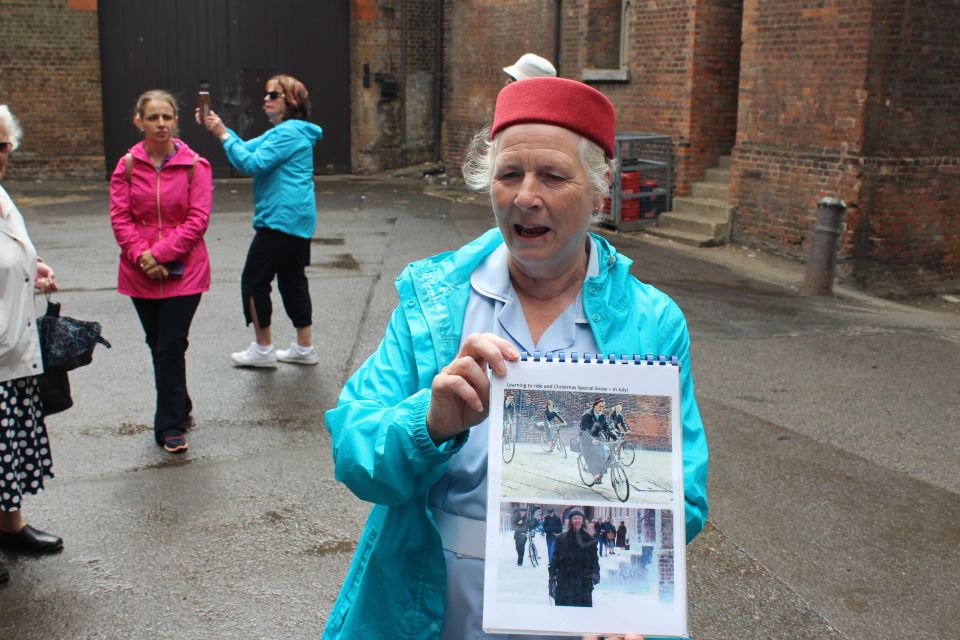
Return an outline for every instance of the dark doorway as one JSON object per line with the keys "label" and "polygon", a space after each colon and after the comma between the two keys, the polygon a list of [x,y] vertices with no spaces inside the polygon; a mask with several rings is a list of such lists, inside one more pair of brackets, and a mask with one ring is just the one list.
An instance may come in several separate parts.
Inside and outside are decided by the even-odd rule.
{"label": "dark doorway", "polygon": [[324,129],[324,138],[315,148],[315,173],[341,173],[350,171],[349,69],[349,8],[347,0],[262,2],[255,0],[141,0],[135,3],[122,0],[99,0],[98,7],[106,163],[109,175],[124,152],[139,139],[132,122],[135,99],[146,89],[161,88],[170,91],[179,101],[181,138],[213,164],[215,177],[235,176],[218,142],[193,121],[196,93],[201,80],[210,81],[212,106],[230,128],[246,139],[263,133],[269,125],[261,110],[265,80],[276,72],[289,73],[304,82],[310,92],[312,107],[310,119]]}

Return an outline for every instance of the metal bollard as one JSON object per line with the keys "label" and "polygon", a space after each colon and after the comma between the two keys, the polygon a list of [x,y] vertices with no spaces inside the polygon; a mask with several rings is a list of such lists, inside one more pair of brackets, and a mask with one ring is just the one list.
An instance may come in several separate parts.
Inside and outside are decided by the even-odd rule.
{"label": "metal bollard", "polygon": [[832,291],[836,260],[837,246],[841,231],[841,223],[847,207],[839,198],[825,197],[819,201],[805,277],[801,293],[805,295],[829,295]]}

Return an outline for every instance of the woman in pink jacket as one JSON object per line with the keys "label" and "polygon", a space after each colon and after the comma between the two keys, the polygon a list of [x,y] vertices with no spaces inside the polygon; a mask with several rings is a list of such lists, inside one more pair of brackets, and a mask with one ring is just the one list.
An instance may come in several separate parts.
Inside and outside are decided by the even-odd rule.
{"label": "woman in pink jacket", "polygon": [[185,432],[189,425],[192,403],[187,389],[185,359],[190,325],[203,292],[210,288],[210,264],[203,237],[208,225],[212,198],[212,176],[210,164],[176,137],[178,120],[176,102],[168,92],[154,90],[145,93],[137,100],[134,124],[144,133],[144,141],[133,146],[117,164],[110,183],[112,228],[121,251],[117,291],[131,297],[143,327],[152,358],[157,396],[154,429],[156,442],[169,453],[181,453],[188,449]]}

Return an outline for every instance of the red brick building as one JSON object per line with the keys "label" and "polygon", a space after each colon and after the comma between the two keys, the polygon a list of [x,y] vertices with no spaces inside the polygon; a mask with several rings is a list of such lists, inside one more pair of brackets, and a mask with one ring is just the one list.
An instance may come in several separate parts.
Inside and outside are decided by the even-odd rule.
{"label": "red brick building", "polygon": [[[353,172],[370,172],[437,159],[455,168],[473,132],[490,121],[495,97],[505,78],[500,69],[528,50],[553,60],[562,76],[586,81],[607,94],[617,106],[620,130],[669,134],[674,146],[675,195],[697,202],[706,191],[701,179],[718,180],[729,221],[719,237],[803,260],[808,251],[816,202],[823,196],[839,196],[848,204],[840,251],[840,272],[873,292],[891,295],[956,291],[960,284],[960,88],[960,5],[950,0],[345,0],[349,17],[349,79],[345,86],[322,88],[349,94],[349,166]],[[66,176],[103,175],[105,166],[98,28],[96,0],[0,0],[0,99],[21,116],[28,134],[16,163],[17,175]],[[228,9],[244,0],[223,0]]]}

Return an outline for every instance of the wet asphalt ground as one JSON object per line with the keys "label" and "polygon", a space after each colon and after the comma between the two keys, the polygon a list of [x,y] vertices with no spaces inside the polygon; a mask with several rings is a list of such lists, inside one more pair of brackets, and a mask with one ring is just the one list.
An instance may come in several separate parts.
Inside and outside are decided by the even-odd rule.
{"label": "wet asphalt ground", "polygon": [[[203,298],[191,332],[188,371],[195,417],[188,454],[174,458],[154,445],[151,435],[153,390],[149,356],[131,302],[115,292],[117,252],[109,225],[104,184],[4,183],[24,214],[37,250],[57,271],[64,314],[101,321],[112,350],[97,349],[93,364],[71,373],[75,408],[48,418],[56,476],[44,494],[25,500],[27,522],[64,537],[66,549],[56,556],[33,558],[0,553],[12,577],[0,590],[0,640],[168,638],[318,638],[348,567],[368,507],[335,481],[322,412],[334,404],[343,381],[375,347],[396,299],[392,281],[407,261],[458,247],[490,226],[488,207],[414,180],[335,177],[317,182],[319,221],[309,273],[321,366],[246,370],[232,369],[227,356],[253,339],[242,323],[238,278],[252,232],[250,182],[218,182],[208,240],[214,284]],[[611,235],[616,246],[635,260],[634,274],[674,296],[688,316],[698,397],[710,443],[710,518],[705,530],[687,549],[691,633],[696,639],[960,639],[960,314],[948,303],[940,310],[886,302],[840,287],[833,297],[812,299],[797,295],[803,268],[736,248],[691,250],[648,237]],[[274,341],[283,347],[295,337],[275,294]]]}

